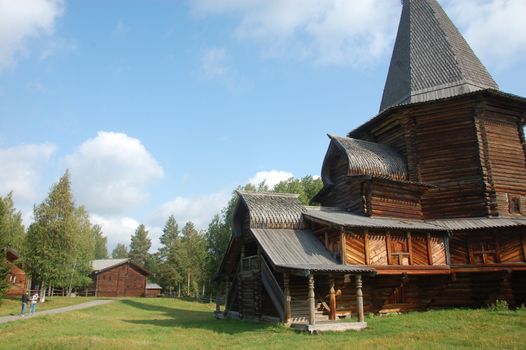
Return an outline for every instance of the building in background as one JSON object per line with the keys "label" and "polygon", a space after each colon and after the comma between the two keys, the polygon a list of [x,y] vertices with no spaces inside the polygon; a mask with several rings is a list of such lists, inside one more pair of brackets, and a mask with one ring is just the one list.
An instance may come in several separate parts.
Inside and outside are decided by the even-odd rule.
{"label": "building in background", "polygon": [[142,267],[134,263],[128,259],[103,259],[92,261],[94,287],[95,291],[95,296],[102,297],[142,297],[146,296],[146,288],[149,272]]}

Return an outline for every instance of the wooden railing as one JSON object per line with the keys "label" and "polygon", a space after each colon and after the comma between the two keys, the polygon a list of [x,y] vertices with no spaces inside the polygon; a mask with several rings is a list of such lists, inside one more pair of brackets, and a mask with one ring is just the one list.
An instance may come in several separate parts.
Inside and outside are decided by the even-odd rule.
{"label": "wooden railing", "polygon": [[279,314],[282,320],[284,316],[284,295],[282,290],[279,284],[276,280],[272,272],[268,266],[263,256],[260,261],[261,267],[261,277],[263,285],[271,299],[275,307]]}

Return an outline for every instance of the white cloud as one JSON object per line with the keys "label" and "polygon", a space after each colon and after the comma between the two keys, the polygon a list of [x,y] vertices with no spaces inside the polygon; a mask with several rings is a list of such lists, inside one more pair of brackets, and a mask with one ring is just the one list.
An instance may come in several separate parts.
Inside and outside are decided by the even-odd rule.
{"label": "white cloud", "polygon": [[85,205],[89,211],[102,215],[121,213],[145,203],[148,199],[147,185],[163,176],[163,170],[139,140],[122,133],[100,131],[95,138],[89,139],[80,145],[76,151],[65,158],[65,163],[71,174],[73,192],[79,204]]}
{"label": "white cloud", "polygon": [[248,182],[256,186],[263,182],[265,182],[268,186],[270,190],[277,184],[282,181],[286,180],[294,176],[291,172],[272,170],[270,171],[263,171],[256,173],[256,175],[249,179]]}
{"label": "white cloud", "polygon": [[206,77],[213,79],[224,79],[228,78],[229,74],[229,69],[227,66],[227,51],[223,48],[212,48],[208,49],[203,53],[201,62],[202,64],[202,69]]}
{"label": "white cloud", "polygon": [[446,11],[463,33],[466,39],[483,62],[501,69],[507,68],[519,61],[523,61],[526,54],[526,0],[484,0],[458,1],[448,0],[443,2]]}
{"label": "white cloud", "polygon": [[208,194],[191,196],[187,197],[179,196],[174,199],[163,204],[160,207],[151,217],[150,221],[160,227],[163,227],[165,222],[171,214],[174,216],[181,227],[188,221],[193,222],[199,229],[206,229],[211,220],[215,214],[219,214],[231,197],[231,193],[226,191],[221,191]]}
{"label": "white cloud", "polygon": [[27,43],[29,39],[50,35],[53,31],[54,25],[57,18],[63,14],[63,1],[59,0],[26,0],[22,1],[4,0],[0,0],[0,71],[14,66],[16,55],[27,51]]}
{"label": "white cloud", "polygon": [[0,195],[4,195],[9,192],[13,191],[15,202],[32,202],[36,200],[38,196],[37,189],[43,168],[47,163],[50,158],[55,152],[57,148],[54,144],[31,144],[7,148],[0,148]]}
{"label": "white cloud", "polygon": [[390,47],[396,32],[396,27],[401,7],[399,2],[391,0],[362,0],[358,1],[336,0],[305,0],[300,3],[295,0],[268,0],[264,1],[250,0],[199,0],[192,2],[194,13],[204,16],[209,15],[231,15],[239,18],[239,23],[234,34],[241,39],[255,40],[262,43],[264,55],[272,56],[291,55],[295,57],[311,59],[320,64],[349,64],[355,66],[367,65],[385,55]]}
{"label": "white cloud", "polygon": [[97,224],[101,226],[103,234],[108,240],[108,248],[110,255],[112,249],[119,243],[123,243],[128,246],[130,242],[130,238],[140,224],[138,221],[130,217],[120,216],[103,216],[92,214],[90,216],[92,224]]}

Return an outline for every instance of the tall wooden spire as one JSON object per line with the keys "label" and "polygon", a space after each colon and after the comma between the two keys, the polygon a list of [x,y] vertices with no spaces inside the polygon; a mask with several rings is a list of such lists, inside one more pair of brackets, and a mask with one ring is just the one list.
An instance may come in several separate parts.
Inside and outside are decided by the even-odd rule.
{"label": "tall wooden spire", "polygon": [[392,106],[401,104],[425,101],[448,97],[483,89],[498,89],[498,86],[436,0],[403,0],[402,14],[381,104],[380,111]]}

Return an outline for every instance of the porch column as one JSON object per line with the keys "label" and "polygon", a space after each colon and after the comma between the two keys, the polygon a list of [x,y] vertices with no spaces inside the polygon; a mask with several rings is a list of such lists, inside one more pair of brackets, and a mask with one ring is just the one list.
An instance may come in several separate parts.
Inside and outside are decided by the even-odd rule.
{"label": "porch column", "polygon": [[331,320],[335,320],[336,318],[336,299],[335,284],[332,275],[329,281],[330,288],[329,295],[329,304],[330,310],[329,319]]}
{"label": "porch column", "polygon": [[285,323],[289,323],[291,319],[291,301],[289,283],[289,276],[288,272],[283,274],[284,282],[284,317],[283,322]]}
{"label": "porch column", "polygon": [[311,272],[308,276],[308,295],[309,315],[309,325],[314,325],[315,323],[315,303],[314,282],[314,278]]}
{"label": "porch column", "polygon": [[358,321],[360,322],[364,322],[363,298],[362,287],[362,276],[363,275],[360,274],[356,275],[356,289],[357,303]]}

